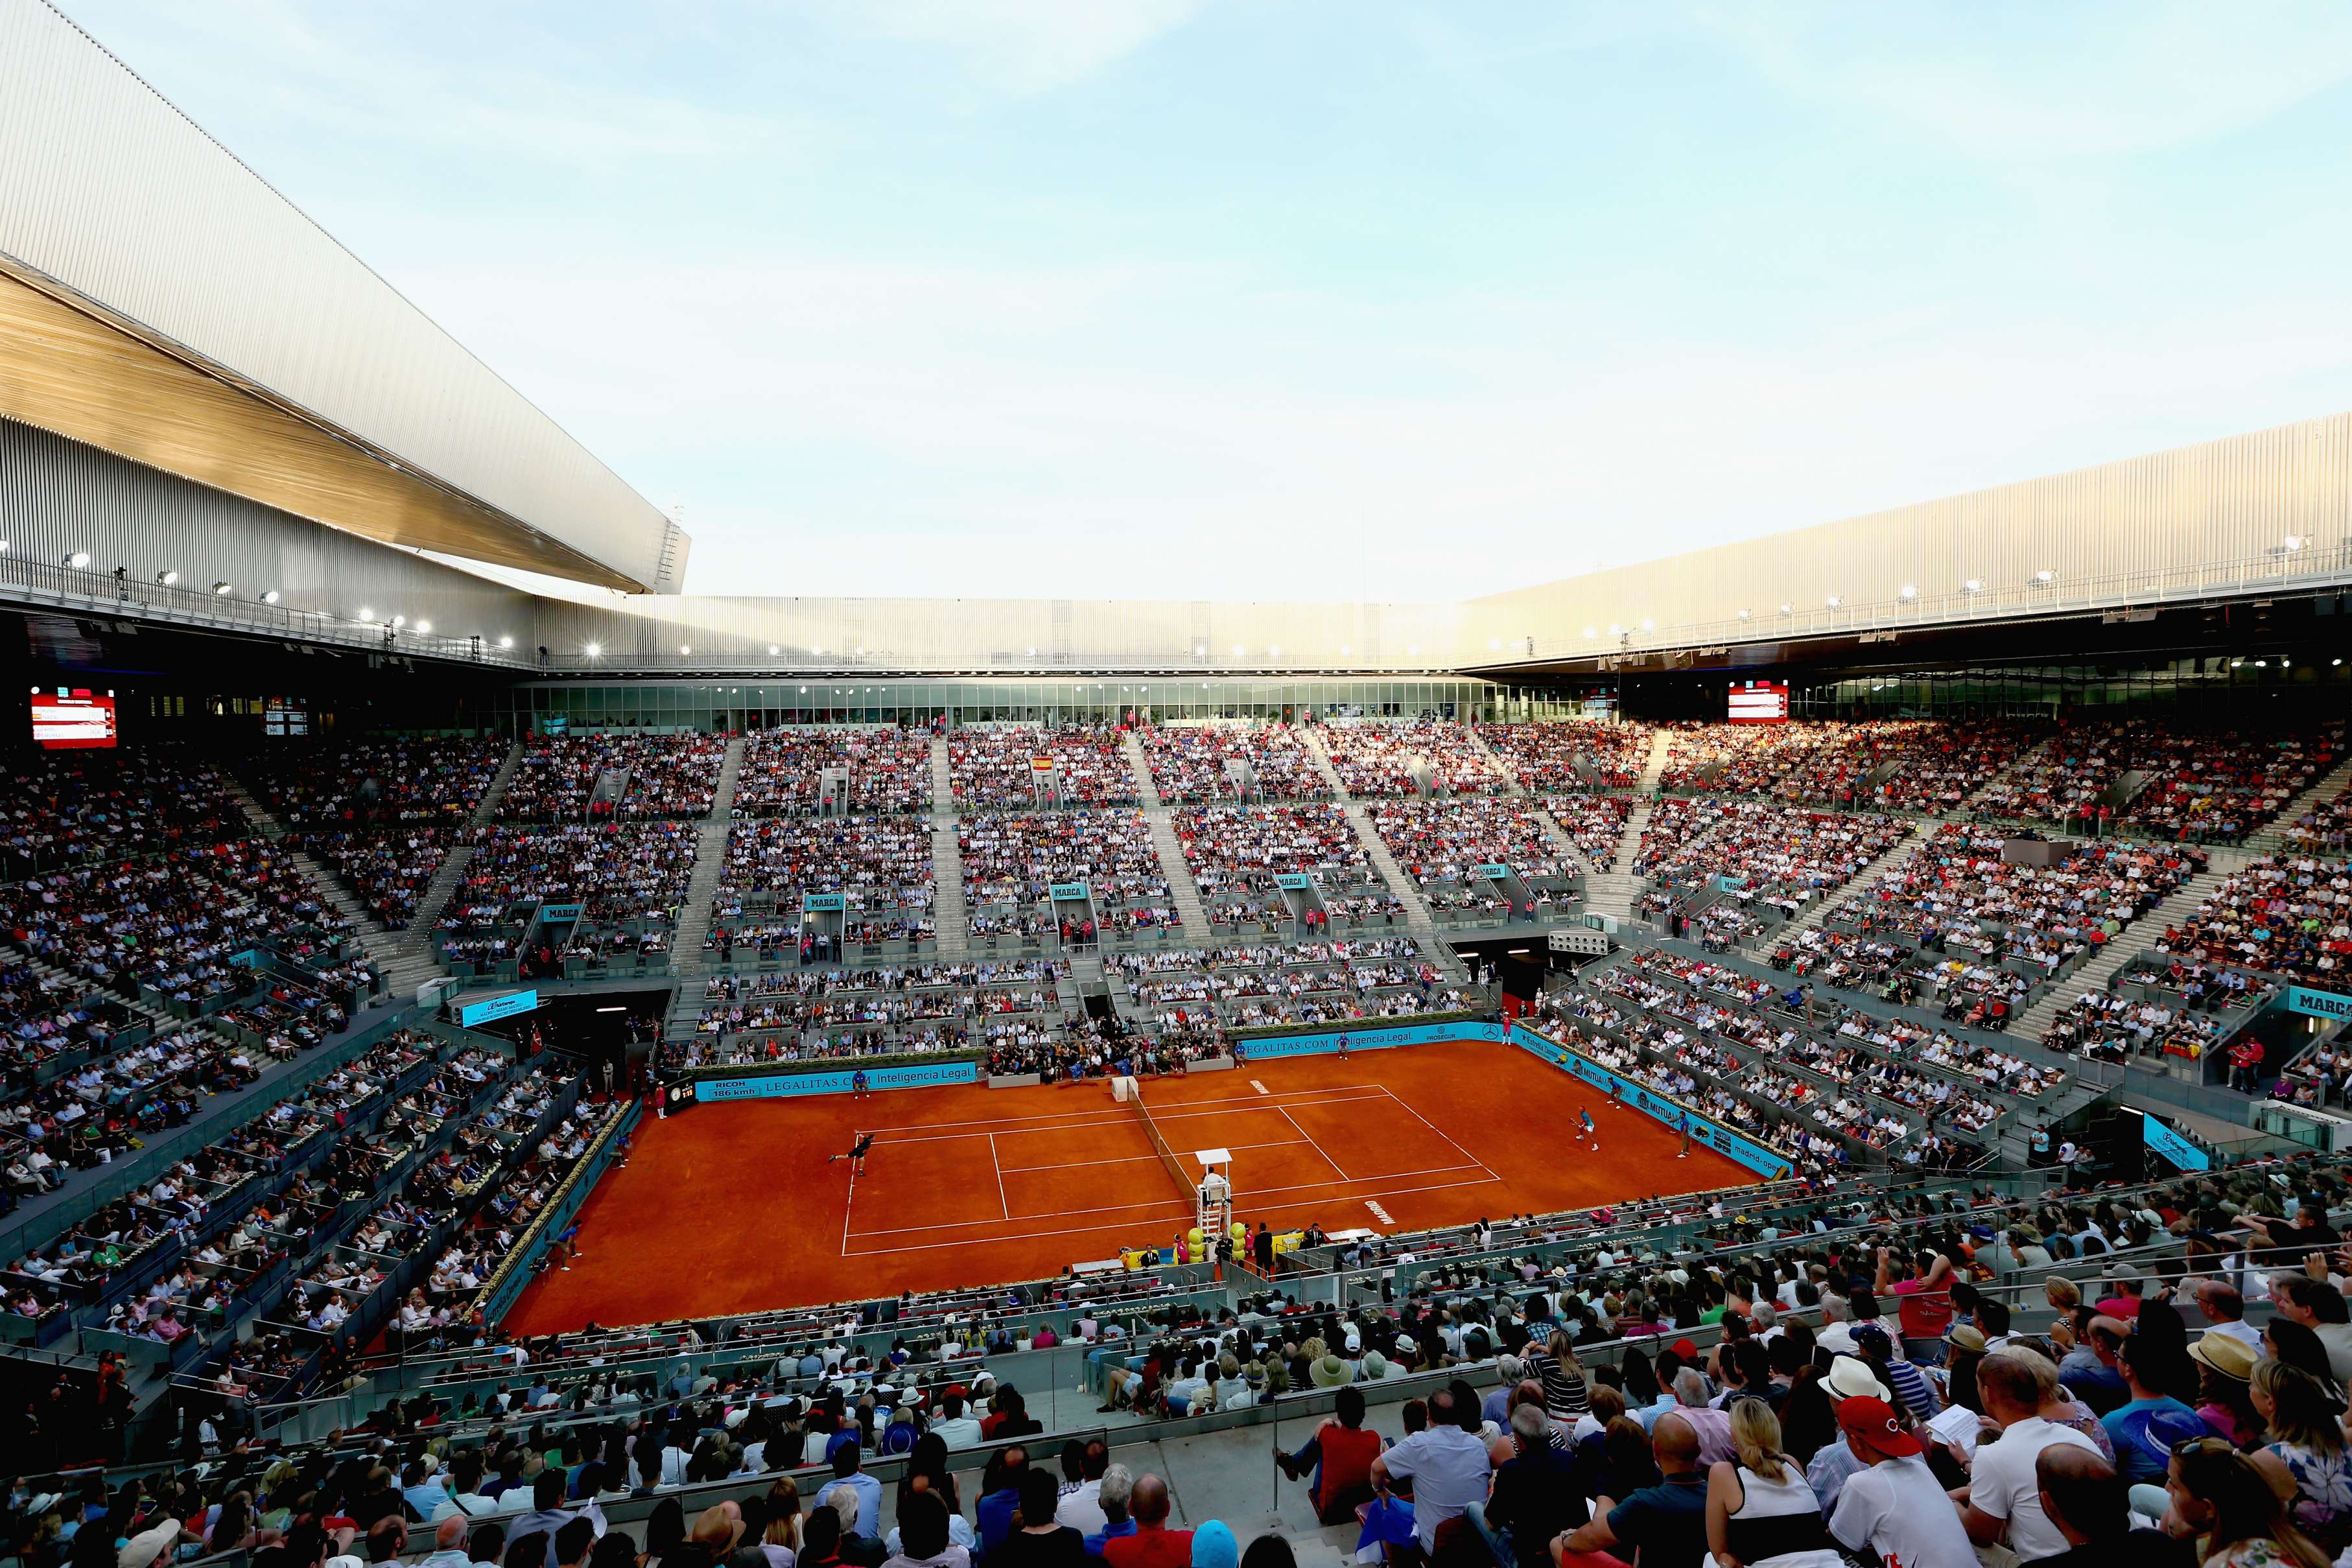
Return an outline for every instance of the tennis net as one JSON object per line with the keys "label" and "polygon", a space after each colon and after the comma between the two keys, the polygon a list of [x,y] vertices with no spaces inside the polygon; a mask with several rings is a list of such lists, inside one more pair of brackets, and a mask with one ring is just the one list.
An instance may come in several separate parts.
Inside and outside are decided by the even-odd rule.
{"label": "tennis net", "polygon": [[1180,1190],[1189,1195],[1194,1191],[1194,1183],[1160,1133],[1154,1119],[1146,1108],[1139,1086],[1129,1100],[1154,1149]]}

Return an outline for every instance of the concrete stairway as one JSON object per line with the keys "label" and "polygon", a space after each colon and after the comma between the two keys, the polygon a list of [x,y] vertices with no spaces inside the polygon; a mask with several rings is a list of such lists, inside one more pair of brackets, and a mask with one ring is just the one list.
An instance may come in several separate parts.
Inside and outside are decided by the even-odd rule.
{"label": "concrete stairway", "polygon": [[1803,933],[1818,926],[1832,908],[1846,903],[1859,890],[1865,889],[1882,876],[1902,865],[1912,853],[1927,842],[1942,825],[1937,819],[1921,819],[1893,845],[1858,871],[1843,886],[1815,901],[1800,916],[1742,946],[1750,953],[1761,953],[1797,938]]}
{"label": "concrete stairway", "polygon": [[1148,758],[1137,732],[1129,730],[1123,738],[1122,749],[1136,785],[1139,799],[1147,809],[1159,807],[1163,803],[1152,778]]}
{"label": "concrete stairway", "polygon": [[490,821],[497,807],[519,770],[524,753],[524,746],[519,741],[510,745],[508,754],[469,819],[471,825],[482,825]]}
{"label": "concrete stairway", "polygon": [[1949,814],[1952,820],[1966,821],[1972,815],[1986,790],[2008,779],[2013,774],[2021,773],[2037,765],[2056,737],[2053,735],[2021,754],[2006,768],[1990,776],[1963,800],[1957,810]]}
{"label": "concrete stairway", "polygon": [[294,865],[330,906],[350,924],[363,954],[386,981],[386,997],[394,1003],[413,1001],[418,985],[441,974],[441,968],[425,946],[406,941],[407,933],[389,930],[343,883],[336,872],[303,849],[285,847],[290,831],[252,796],[241,781],[225,776],[227,792],[258,835],[280,844]]}
{"label": "concrete stairway", "polygon": [[1327,779],[1360,843],[1365,847],[1373,864],[1405,908],[1407,928],[1452,970],[1460,967],[1450,947],[1439,939],[1433,920],[1411,880],[1402,872],[1378,834],[1365,806],[1348,795],[1319,734],[1310,727],[1300,733],[1310,758]]}
{"label": "concrete stairway", "polygon": [[2289,800],[2271,821],[2248,837],[2245,847],[2256,854],[2282,852],[2287,846],[2286,831],[2303,813],[2339,797],[2352,782],[2352,754],[2303,792]]}
{"label": "concrete stairway", "polygon": [[1182,854],[1181,841],[1172,823],[1174,810],[1154,804],[1144,811],[1155,848],[1189,941],[1207,944],[1209,923],[1204,905]]}
{"label": "concrete stairway", "polygon": [[1557,853],[1577,869],[1580,876],[1588,882],[1599,873],[1599,869],[1559,824],[1547,809],[1537,809],[1532,812],[1534,819]]}
{"label": "concrete stairway", "polygon": [[[932,869],[935,881],[934,920],[938,956],[943,961],[956,961],[967,956],[970,951],[970,913],[962,883],[958,820],[952,811],[941,806],[932,817]],[[935,769],[943,769],[944,742],[935,742]]]}
{"label": "concrete stairway", "polygon": [[730,737],[714,791],[711,810],[699,826],[695,862],[688,889],[673,934],[671,956],[673,974],[700,973],[703,967],[703,943],[711,927],[711,903],[723,875],[733,804],[744,748],[744,738],[740,735]]}
{"label": "concrete stairway", "polygon": [[944,736],[935,736],[930,743],[929,759],[932,782],[932,803],[934,811],[944,816],[952,816],[956,809],[952,793],[948,743]]}
{"label": "concrete stairway", "polygon": [[2044,1031],[2074,998],[2088,991],[2105,989],[2133,958],[2153,947],[2169,924],[2189,914],[2227,873],[2217,864],[2186,881],[2168,897],[2135,921],[2080,968],[2046,990],[2011,1028],[2019,1038],[2039,1042]]}
{"label": "concrete stairway", "polygon": [[474,845],[459,845],[446,857],[419,899],[417,909],[410,928],[410,935],[431,931],[462,880],[464,871],[476,853]]}

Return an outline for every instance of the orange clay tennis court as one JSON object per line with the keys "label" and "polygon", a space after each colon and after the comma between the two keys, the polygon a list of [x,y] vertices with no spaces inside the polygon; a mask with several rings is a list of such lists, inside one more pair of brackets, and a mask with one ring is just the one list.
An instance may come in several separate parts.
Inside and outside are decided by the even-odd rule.
{"label": "orange clay tennis court", "polygon": [[[1155,1154],[1135,1113],[1097,1082],[1003,1090],[976,1085],[882,1092],[872,1096],[724,1101],[639,1126],[630,1164],[609,1173],[581,1211],[580,1266],[541,1275],[505,1321],[513,1333],[558,1332],[593,1322],[612,1326],[1053,1276],[1075,1261],[1112,1258],[1123,1248],[1170,1241],[1192,1222],[1192,1200]],[[1750,1185],[1753,1175],[1701,1145],[1679,1160],[1677,1135],[1510,1045],[1468,1040],[1246,1064],[1234,1071],[1146,1082],[1143,1099],[1191,1178],[1200,1174],[1189,1150],[1229,1149],[1236,1218],[1400,1232],[1513,1213],[1554,1211],[1661,1194]],[[877,1135],[864,1175],[828,1160],[863,1130]],[[1597,1121],[1597,1153],[1572,1141],[1580,1106]]]}

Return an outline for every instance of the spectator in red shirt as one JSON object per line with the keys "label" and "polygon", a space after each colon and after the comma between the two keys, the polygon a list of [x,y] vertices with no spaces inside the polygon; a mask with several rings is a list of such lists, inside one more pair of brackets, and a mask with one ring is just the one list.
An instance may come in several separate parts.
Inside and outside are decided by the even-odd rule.
{"label": "spectator in red shirt", "polygon": [[1927,1364],[1940,1364],[1944,1334],[1953,1320],[1949,1289],[1954,1271],[1950,1258],[1939,1252],[1922,1251],[1908,1262],[1896,1258],[1889,1247],[1878,1248],[1874,1291],[1882,1296],[1892,1293],[1898,1301],[1900,1330],[1906,1357]]}
{"label": "spectator in red shirt", "polygon": [[1136,1479],[1129,1505],[1136,1526],[1135,1534],[1104,1542],[1103,1559],[1109,1568],[1192,1568],[1193,1531],[1171,1530],[1167,1526],[1171,1501],[1165,1479],[1152,1473]]}

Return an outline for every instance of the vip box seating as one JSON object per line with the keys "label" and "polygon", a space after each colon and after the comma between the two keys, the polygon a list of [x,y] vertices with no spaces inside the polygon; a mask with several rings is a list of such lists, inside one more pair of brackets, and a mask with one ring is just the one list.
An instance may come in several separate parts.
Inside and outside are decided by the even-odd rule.
{"label": "vip box seating", "polygon": [[[1022,810],[1046,804],[1092,807],[1133,804],[1139,798],[1133,775],[1116,733],[1096,727],[1050,728],[1016,726],[999,728],[959,728],[948,737],[950,784],[956,806],[961,812]],[[1040,760],[1050,761],[1050,768],[1039,768]]]}
{"label": "vip box seating", "polygon": [[468,831],[475,848],[439,920],[436,938],[447,960],[467,971],[506,974],[501,966],[526,960],[551,973],[565,954],[584,963],[615,954],[663,955],[690,883],[698,831],[688,821],[605,821],[542,826],[492,824]]}
{"label": "vip box seating", "polygon": [[845,939],[868,956],[908,956],[936,939],[932,823],[928,817],[873,816],[832,818],[773,817],[735,822],[729,831],[726,859],[711,904],[712,927],[704,946],[731,964],[737,928],[775,922],[796,927],[805,894],[841,894]]}
{"label": "vip box seating", "polygon": [[[1404,914],[1402,903],[1381,880],[1342,808],[1327,802],[1275,805],[1198,807],[1177,812],[1171,820],[1185,861],[1209,914],[1213,936],[1296,932],[1355,931],[1371,924],[1390,927]],[[1314,887],[1282,886],[1284,877],[1308,877]]]}
{"label": "vip box seating", "polygon": [[2177,841],[2235,842],[2269,821],[2294,797],[2340,759],[2345,745],[2341,727],[2299,731],[2181,728],[2137,719],[2067,727],[2008,775],[1988,786],[1973,804],[1979,816],[2040,820],[2086,832],[2111,821]]}
{"label": "vip box seating", "polygon": [[[1171,806],[1240,800],[1237,789],[1247,789],[1247,798],[1269,800],[1311,799],[1329,794],[1329,782],[1288,726],[1213,722],[1150,727],[1138,731],[1158,795]],[[1237,786],[1234,765],[1243,770]]]}
{"label": "vip box seating", "polygon": [[[1375,829],[1404,873],[1412,879],[1422,898],[1440,923],[1496,923],[1516,915],[1533,919],[1575,901],[1574,869],[1562,861],[1531,801],[1469,798],[1430,801],[1381,801],[1370,809]],[[1477,866],[1502,865],[1508,874],[1499,880],[1477,873]]]}
{"label": "vip box seating", "polygon": [[727,747],[722,737],[703,735],[596,734],[541,738],[530,744],[496,809],[497,818],[505,822],[574,822],[616,819],[626,821],[704,818],[710,813]]}
{"label": "vip box seating", "polygon": [[1123,993],[1120,1009],[1163,1031],[1219,1024],[1234,1030],[1292,1024],[1330,1024],[1462,1010],[1471,1005],[1408,936],[1281,945],[1249,945],[1117,955],[1106,959],[1106,971],[1116,990]]}
{"label": "vip box seating", "polygon": [[1480,724],[1474,731],[1502,760],[1508,774],[1523,789],[1532,793],[1632,789],[1645,768],[1654,732],[1648,725],[1590,720],[1567,720],[1546,723]]}
{"label": "vip box seating", "polygon": [[1897,866],[1832,910],[1822,925],[1826,933],[1873,937],[1897,936],[1927,955],[1956,954],[1945,963],[2009,971],[2021,981],[2014,997],[2060,977],[2168,895],[2202,866],[2196,851],[2111,840],[2068,846],[2055,864],[2043,866],[2002,858],[2011,835],[1984,826],[1948,823]]}
{"label": "vip box seating", "polygon": [[[1097,917],[1129,916],[1128,929],[1172,926],[1181,923],[1148,825],[1139,810],[1083,809],[1064,812],[1015,814],[989,812],[962,817],[958,827],[966,898],[975,936],[1014,932],[1030,937],[1055,926],[1050,894],[1055,884],[1085,883]],[[1065,941],[1091,940],[1096,934],[1064,931]]]}
{"label": "vip box seating", "polygon": [[1753,800],[1676,797],[1657,800],[1637,852],[1634,870],[1654,883],[1641,901],[1644,911],[1707,918],[1701,928],[1719,942],[1761,936],[1819,898],[1830,895],[1911,831],[1904,820],[1874,814],[1831,813]]}
{"label": "vip box seating", "polygon": [[1461,727],[1443,720],[1336,720],[1319,731],[1334,768],[1349,795],[1360,799],[1410,796],[1425,792],[1414,773],[1424,767],[1429,793],[1453,795],[1501,793],[1506,781]]}
{"label": "vip box seating", "polygon": [[830,804],[830,810],[862,815],[887,815],[926,811],[931,806],[930,739],[927,734],[893,727],[782,729],[758,730],[746,737],[731,810],[738,818],[808,814],[826,808],[822,783],[828,770],[845,774],[846,794]]}

